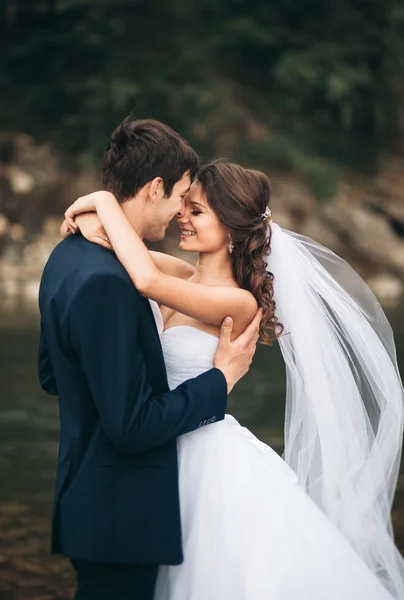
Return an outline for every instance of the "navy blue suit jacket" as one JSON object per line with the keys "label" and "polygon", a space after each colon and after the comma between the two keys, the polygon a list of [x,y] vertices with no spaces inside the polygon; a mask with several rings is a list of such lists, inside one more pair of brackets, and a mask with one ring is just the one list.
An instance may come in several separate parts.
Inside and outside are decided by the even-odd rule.
{"label": "navy blue suit jacket", "polygon": [[191,431],[213,418],[218,421],[224,418],[227,399],[227,387],[223,372],[213,369],[169,391],[160,341],[149,302],[138,293],[126,272],[113,253],[76,234],[60,243],[51,254],[43,273],[39,297],[41,328],[38,367],[39,379],[44,390],[59,397],[61,431],[53,513],[52,552],[83,560],[151,564],[178,564],[183,560],[181,540],[176,437]]}

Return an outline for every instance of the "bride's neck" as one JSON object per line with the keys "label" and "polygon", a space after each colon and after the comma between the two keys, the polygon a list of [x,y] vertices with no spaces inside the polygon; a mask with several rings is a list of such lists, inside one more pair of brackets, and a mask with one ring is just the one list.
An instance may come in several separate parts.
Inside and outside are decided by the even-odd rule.
{"label": "bride's neck", "polygon": [[205,285],[237,285],[234,278],[229,257],[227,252],[220,251],[213,253],[200,253],[192,280],[193,282]]}

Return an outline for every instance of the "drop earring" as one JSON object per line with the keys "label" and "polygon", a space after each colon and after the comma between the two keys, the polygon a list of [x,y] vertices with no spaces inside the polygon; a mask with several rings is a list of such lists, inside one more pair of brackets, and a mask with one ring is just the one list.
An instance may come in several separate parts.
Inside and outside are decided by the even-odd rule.
{"label": "drop earring", "polygon": [[233,242],[230,237],[230,243],[228,245],[228,250],[231,255],[234,249],[234,245]]}

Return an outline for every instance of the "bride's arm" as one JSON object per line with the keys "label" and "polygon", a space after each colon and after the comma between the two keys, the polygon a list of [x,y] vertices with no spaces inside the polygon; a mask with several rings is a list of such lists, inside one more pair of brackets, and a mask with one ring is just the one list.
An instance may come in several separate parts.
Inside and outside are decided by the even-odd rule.
{"label": "bride's arm", "polygon": [[68,210],[65,215],[69,225],[75,230],[74,217],[78,214],[88,211],[96,211],[118,258],[125,268],[137,289],[141,294],[181,313],[208,323],[220,326],[226,316],[233,317],[235,333],[242,332],[257,312],[257,304],[252,294],[245,290],[229,287],[213,287],[194,283],[165,274],[158,268],[146,246],[127,220],[120,206],[112,194],[100,196],[93,194],[77,200]]}
{"label": "bride's arm", "polygon": [[149,251],[158,269],[164,274],[183,279],[190,279],[193,275],[195,271],[195,267],[186,261],[161,252]]}
{"label": "bride's arm", "polygon": [[[195,271],[195,267],[186,261],[161,252],[149,251],[158,269],[166,274],[183,279],[190,279]],[[92,242],[102,245],[108,249],[113,248],[106,240],[107,235],[96,212],[92,213],[88,212],[79,215],[76,220],[78,227],[85,238]],[[72,234],[67,225],[66,219],[61,226],[60,231],[63,238],[67,237]]]}

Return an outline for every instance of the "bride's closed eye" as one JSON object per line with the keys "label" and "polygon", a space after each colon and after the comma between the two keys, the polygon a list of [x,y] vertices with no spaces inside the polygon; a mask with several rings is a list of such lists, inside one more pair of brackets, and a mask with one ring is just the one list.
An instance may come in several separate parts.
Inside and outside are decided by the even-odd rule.
{"label": "bride's closed eye", "polygon": [[192,213],[191,214],[195,216],[202,213],[201,212],[201,211],[194,210],[190,212]]}

